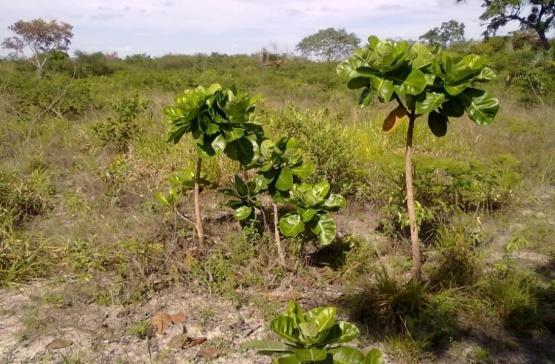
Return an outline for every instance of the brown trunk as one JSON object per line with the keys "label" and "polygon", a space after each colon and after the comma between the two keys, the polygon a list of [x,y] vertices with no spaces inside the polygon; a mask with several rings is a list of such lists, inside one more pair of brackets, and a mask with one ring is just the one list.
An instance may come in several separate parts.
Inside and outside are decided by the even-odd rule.
{"label": "brown trunk", "polygon": [[536,29],[537,32],[541,42],[542,47],[545,49],[549,49],[550,47],[549,41],[546,35],[544,30],[540,29]]}
{"label": "brown trunk", "polygon": [[285,258],[281,243],[281,240],[279,232],[279,216],[278,205],[275,203],[273,203],[274,226],[275,240],[278,253],[279,262],[282,267],[286,266]]}
{"label": "brown trunk", "polygon": [[194,192],[194,197],[195,219],[195,226],[197,234],[199,245],[204,245],[204,233],[203,229],[201,212],[200,205],[200,185],[201,163],[202,162],[201,157],[197,158],[196,167],[195,179]]}
{"label": "brown trunk", "polygon": [[409,220],[411,240],[413,267],[413,278],[417,280],[421,280],[421,257],[419,240],[418,235],[418,228],[416,218],[412,170],[412,159],[413,149],[412,144],[414,124],[416,117],[413,112],[409,117],[409,123],[406,142],[405,165],[405,173],[407,197],[407,208]]}

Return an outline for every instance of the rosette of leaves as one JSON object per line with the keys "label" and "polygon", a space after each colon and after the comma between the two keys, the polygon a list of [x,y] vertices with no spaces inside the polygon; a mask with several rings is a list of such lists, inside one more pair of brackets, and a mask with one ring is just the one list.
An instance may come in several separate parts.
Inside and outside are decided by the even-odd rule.
{"label": "rosette of leaves", "polygon": [[447,133],[449,118],[460,117],[466,112],[470,119],[481,126],[491,122],[499,110],[499,101],[486,92],[478,88],[479,84],[495,79],[495,73],[487,66],[485,58],[475,55],[458,56],[445,52],[439,47],[432,49],[420,44],[410,44],[406,42],[383,41],[374,36],[369,36],[367,47],[356,50],[351,58],[341,63],[337,69],[338,74],[347,81],[347,86],[352,89],[362,89],[358,102],[363,107],[368,105],[376,98],[381,102],[397,101],[397,105],[384,120],[383,130],[388,132],[394,130],[403,119],[408,119],[408,123],[405,154],[405,177],[407,196],[407,209],[409,220],[413,260],[413,277],[419,280],[421,276],[421,262],[412,177],[413,132],[416,118],[428,113],[428,126],[435,136],[441,137]]}
{"label": "rosette of leaves", "polygon": [[261,164],[258,169],[258,175],[256,179],[256,185],[258,190],[268,190],[274,200],[280,202],[285,201],[289,195],[289,191],[295,183],[300,183],[302,179],[307,178],[314,171],[315,165],[310,161],[303,160],[303,152],[300,148],[296,139],[287,137],[282,137],[275,143],[269,139],[263,141],[260,146]]}
{"label": "rosette of leaves", "polygon": [[[410,44],[404,41],[398,42],[382,40],[370,35],[367,47],[356,50],[351,58],[340,64],[337,69],[339,75],[347,81],[347,86],[352,89],[362,89],[359,101],[360,106],[366,106],[376,98],[381,102],[388,102],[394,99],[402,100],[400,108],[393,110],[384,124],[384,131],[390,131],[403,116],[407,116],[413,112],[417,116],[429,113],[428,124],[432,132],[437,136],[445,136],[450,117],[460,117],[466,112],[471,120],[482,126],[491,122],[499,108],[498,100],[486,92],[477,88],[478,84],[496,79],[495,71],[488,67],[486,59],[474,54],[463,56],[448,53],[438,47],[431,49],[421,44]],[[396,117],[390,118],[393,113]]]}
{"label": "rosette of leaves", "polygon": [[245,181],[239,176],[235,174],[233,185],[229,188],[223,189],[222,192],[232,198],[225,204],[234,210],[234,217],[243,225],[250,225],[256,221],[256,210],[262,207],[258,199],[261,192],[256,188],[256,183],[253,181]]}
{"label": "rosette of leaves", "polygon": [[293,185],[290,193],[290,197],[289,201],[295,205],[295,211],[287,214],[281,218],[279,224],[280,230],[285,237],[296,237],[301,234],[317,237],[322,246],[332,243],[336,235],[336,224],[330,214],[331,211],[336,211],[346,206],[346,202],[345,198],[337,194],[330,194],[330,186],[327,180],[319,183],[313,184],[306,183]]}
{"label": "rosette of leaves", "polygon": [[244,165],[248,165],[258,154],[258,143],[262,142],[263,132],[261,124],[253,120],[253,114],[258,97],[251,97],[245,93],[238,93],[233,89],[224,88],[218,84],[214,84],[207,88],[200,86],[194,89],[187,90],[176,97],[174,105],[165,108],[164,112],[170,123],[171,128],[168,137],[169,141],[176,143],[187,133],[191,133],[200,152],[208,156],[213,156],[224,152],[230,159],[239,161]]}
{"label": "rosette of leaves", "polygon": [[359,331],[354,325],[348,322],[336,320],[336,309],[332,307],[317,307],[306,312],[295,302],[290,302],[288,309],[284,314],[276,317],[271,322],[271,330],[284,340],[280,342],[264,340],[248,342],[242,346],[246,349],[256,349],[260,354],[272,356],[275,363],[291,364],[312,363],[361,364],[383,364],[383,357],[379,350],[373,349],[366,355],[357,349],[343,345],[358,337]]}
{"label": "rosette of leaves", "polygon": [[[194,171],[188,169],[184,169],[168,177],[168,181],[170,185],[168,192],[156,192],[155,195],[156,200],[161,204],[167,207],[174,207],[185,193],[193,189],[196,180]],[[201,173],[199,180],[201,187],[210,186],[214,184],[207,179],[205,174]]]}

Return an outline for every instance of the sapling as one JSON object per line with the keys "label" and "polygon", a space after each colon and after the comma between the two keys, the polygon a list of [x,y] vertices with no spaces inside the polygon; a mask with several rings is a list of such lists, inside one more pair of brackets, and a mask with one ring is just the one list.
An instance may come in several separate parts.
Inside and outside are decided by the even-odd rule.
{"label": "sapling", "polygon": [[393,131],[403,118],[408,120],[405,154],[405,172],[406,192],[413,262],[413,278],[421,279],[421,256],[415,208],[412,159],[415,121],[422,115],[428,114],[428,125],[434,135],[441,137],[446,134],[450,117],[461,117],[466,112],[471,120],[480,125],[485,125],[492,121],[499,109],[498,100],[476,86],[480,83],[495,79],[495,73],[488,67],[484,58],[473,54],[464,56],[451,54],[438,47],[433,49],[417,43],[412,45],[405,41],[397,42],[380,40],[374,36],[370,36],[366,47],[356,50],[351,58],[341,63],[337,69],[338,74],[348,81],[347,86],[352,89],[362,89],[358,103],[363,107],[368,106],[375,98],[384,103],[394,101],[399,105],[386,116],[383,126],[384,131]]}
{"label": "sapling", "polygon": [[262,141],[263,131],[261,124],[254,121],[252,114],[258,99],[243,93],[238,93],[233,89],[224,88],[218,84],[214,84],[207,88],[200,86],[194,89],[187,90],[177,96],[173,106],[166,107],[164,111],[170,123],[169,141],[176,143],[180,141],[184,134],[191,133],[195,141],[197,153],[195,166],[194,185],[195,227],[199,244],[204,244],[204,233],[200,203],[200,196],[202,161],[202,156],[211,157],[223,153],[231,159],[240,162],[242,166],[247,166],[255,160],[258,152],[258,144]]}

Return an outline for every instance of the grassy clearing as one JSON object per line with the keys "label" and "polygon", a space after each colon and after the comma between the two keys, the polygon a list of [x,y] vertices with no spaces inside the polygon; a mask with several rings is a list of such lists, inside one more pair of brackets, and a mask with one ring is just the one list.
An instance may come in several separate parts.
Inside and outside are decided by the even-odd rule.
{"label": "grassy clearing", "polygon": [[[0,69],[9,77],[0,84],[0,116],[3,120],[0,142],[0,285],[7,286],[47,276],[73,288],[44,296],[44,303],[62,309],[73,302],[92,302],[103,307],[136,305],[166,289],[182,285],[190,290],[228,298],[240,305],[253,304],[263,317],[272,317],[282,306],[281,302],[267,299],[265,292],[298,292],[309,306],[339,299],[342,310],[356,320],[365,335],[362,343],[381,342],[388,354],[402,362],[429,362],[468,340],[477,345],[468,360],[491,363],[508,351],[527,350],[516,338],[525,335],[550,339],[553,334],[553,253],[555,161],[553,108],[546,93],[543,104],[522,99],[521,85],[493,84],[495,94],[501,95],[501,113],[491,127],[480,128],[463,119],[453,123],[446,138],[434,138],[424,125],[416,125],[415,189],[425,256],[425,284],[409,281],[407,220],[402,182],[405,125],[391,135],[381,132],[381,122],[388,111],[378,104],[364,110],[352,107],[357,96],[342,87],[335,75],[335,65],[294,60],[279,69],[260,71],[255,57],[214,55],[209,57],[168,56],[155,60],[137,59],[109,62],[110,74],[100,75],[90,70],[73,79],[63,72],[53,72],[37,85],[33,73],[9,62],[0,61]],[[192,166],[195,154],[190,142],[172,146],[165,142],[167,127],[161,111],[176,91],[213,81],[263,95],[265,100],[256,111],[268,135],[289,134],[296,137],[319,167],[316,177],[329,179],[333,191],[347,195],[351,204],[369,205],[378,212],[379,231],[347,235],[322,252],[311,245],[303,250],[299,241],[285,241],[291,272],[278,267],[272,238],[253,230],[242,231],[221,212],[224,200],[206,189],[204,208],[210,245],[196,248],[191,224],[158,204],[153,195],[168,188],[167,175]],[[228,185],[239,166],[221,157],[206,162],[207,177],[217,188]],[[141,320],[129,328],[129,335],[143,339],[149,336],[147,325]],[[38,330],[42,320],[31,310],[27,316],[29,333]],[[188,195],[177,207],[184,216],[192,214],[191,199]],[[510,252],[505,248],[514,237],[528,242],[518,249]],[[533,359],[549,357],[548,348],[540,346]],[[496,60],[504,72],[509,72],[503,60]],[[75,354],[67,362],[78,362],[82,356]],[[208,322],[210,311],[199,314]],[[536,261],[522,259],[533,253]],[[50,107],[56,95],[64,95]],[[477,343],[479,336],[490,339]],[[319,294],[331,290],[335,295]]]}

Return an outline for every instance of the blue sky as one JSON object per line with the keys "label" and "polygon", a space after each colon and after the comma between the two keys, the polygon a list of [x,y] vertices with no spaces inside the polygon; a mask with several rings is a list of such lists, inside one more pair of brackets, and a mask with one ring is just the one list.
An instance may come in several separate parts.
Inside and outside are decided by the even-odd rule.
{"label": "blue sky", "polygon": [[[278,0],[181,0],[122,0],[118,1],[94,0],[0,0],[0,40],[9,35],[8,26],[21,18],[27,20],[39,17],[66,21],[74,26],[74,37],[71,50],[115,52],[122,56],[138,53],[161,55],[169,53],[208,53],[215,51],[226,53],[254,53],[265,47],[284,52],[292,52],[299,41],[305,36],[327,27],[343,27],[364,39],[371,34],[392,38],[415,39],[429,29],[451,19],[466,23],[467,38],[478,38],[483,30],[478,18],[482,11],[480,0],[468,0],[463,4],[455,4],[455,0]],[[8,52],[0,51],[4,55]]]}

